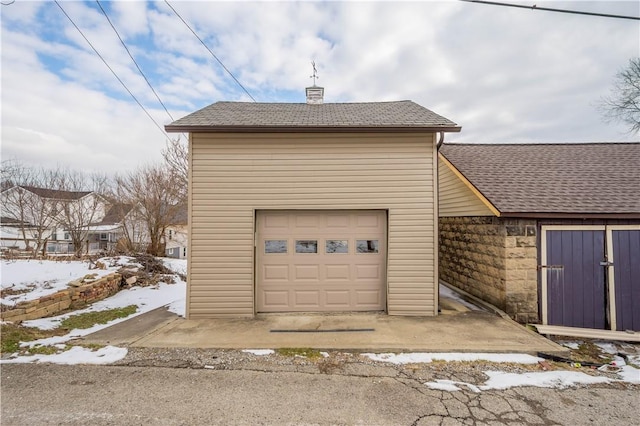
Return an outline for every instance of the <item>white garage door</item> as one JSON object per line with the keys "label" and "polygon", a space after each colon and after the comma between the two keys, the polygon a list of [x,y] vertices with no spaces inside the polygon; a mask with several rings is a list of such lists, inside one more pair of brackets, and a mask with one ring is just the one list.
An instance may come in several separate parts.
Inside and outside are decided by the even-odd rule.
{"label": "white garage door", "polygon": [[375,210],[357,210],[353,211],[259,211],[257,215],[256,267],[257,275],[257,312],[360,311],[386,310],[385,274],[386,254],[386,212]]}

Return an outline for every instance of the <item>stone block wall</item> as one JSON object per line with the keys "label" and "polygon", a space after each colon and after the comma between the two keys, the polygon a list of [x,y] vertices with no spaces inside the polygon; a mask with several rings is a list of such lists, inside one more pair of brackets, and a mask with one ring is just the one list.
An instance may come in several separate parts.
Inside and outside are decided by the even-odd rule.
{"label": "stone block wall", "polygon": [[9,321],[13,322],[36,319],[54,315],[67,309],[76,309],[111,296],[118,292],[121,286],[122,276],[116,272],[89,283],[83,283],[76,281],[70,283],[68,288],[46,296],[34,300],[16,303],[15,307],[0,312],[0,316],[3,321]]}
{"label": "stone block wall", "polygon": [[517,219],[500,219],[505,229],[505,269],[506,273],[505,288],[506,297],[504,311],[517,321],[524,323],[528,322],[533,323],[539,322],[538,307],[538,283],[537,224],[535,220]]}
{"label": "stone block wall", "polygon": [[441,280],[460,288],[486,301],[503,310],[513,318],[521,322],[538,322],[537,285],[537,271],[536,224],[535,220],[503,219],[496,217],[450,217],[439,219],[439,275]]}

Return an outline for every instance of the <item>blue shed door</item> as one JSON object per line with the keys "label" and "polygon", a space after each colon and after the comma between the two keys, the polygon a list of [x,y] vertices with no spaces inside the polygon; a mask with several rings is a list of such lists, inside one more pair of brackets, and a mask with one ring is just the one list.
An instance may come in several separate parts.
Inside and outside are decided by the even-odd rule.
{"label": "blue shed door", "polygon": [[616,329],[621,331],[628,330],[640,331],[640,230],[612,230],[613,258],[613,265],[615,285]]}
{"label": "blue shed door", "polygon": [[605,329],[607,325],[606,316],[607,308],[606,285],[605,287],[606,268],[600,264],[605,258],[605,230],[548,230],[546,234],[547,246],[546,266],[545,270],[547,281],[547,321],[548,325],[601,329]]}

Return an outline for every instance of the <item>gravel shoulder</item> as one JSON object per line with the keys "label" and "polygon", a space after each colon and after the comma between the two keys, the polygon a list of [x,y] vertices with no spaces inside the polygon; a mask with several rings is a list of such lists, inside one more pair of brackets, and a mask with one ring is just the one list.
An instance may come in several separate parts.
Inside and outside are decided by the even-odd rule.
{"label": "gravel shoulder", "polygon": [[[111,365],[118,366],[143,367],[158,367],[238,371],[283,372],[369,377],[407,377],[424,383],[439,380],[449,380],[481,386],[488,378],[484,371],[501,371],[509,373],[523,373],[559,370],[578,371],[592,376],[605,377],[615,380],[619,378],[616,374],[587,367],[576,368],[560,362],[545,362],[544,366],[537,364],[494,363],[483,361],[461,362],[442,362],[395,364],[376,361],[357,353],[335,351],[323,352],[314,357],[306,357],[298,355],[283,355],[277,352],[269,355],[261,355],[235,350],[180,348],[138,348],[130,347],[126,357]],[[640,390],[640,386],[621,382],[611,386]]]}

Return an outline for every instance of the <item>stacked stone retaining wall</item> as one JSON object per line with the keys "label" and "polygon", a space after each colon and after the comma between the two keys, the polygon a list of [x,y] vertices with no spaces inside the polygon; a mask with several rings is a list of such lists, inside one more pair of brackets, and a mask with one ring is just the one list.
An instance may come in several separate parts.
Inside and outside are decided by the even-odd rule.
{"label": "stacked stone retaining wall", "polygon": [[72,281],[69,285],[67,289],[33,300],[20,302],[10,309],[3,310],[0,314],[2,320],[12,322],[37,319],[54,315],[68,309],[76,309],[81,308],[88,304],[107,298],[117,293],[121,286],[122,276],[118,273],[112,273],[89,283],[83,283],[79,281]]}
{"label": "stacked stone retaining wall", "polygon": [[537,252],[536,241],[537,225],[535,220],[511,219],[504,219],[497,217],[447,217],[439,219],[439,275],[441,280],[460,288],[500,308],[519,322],[538,322],[537,275]]}

